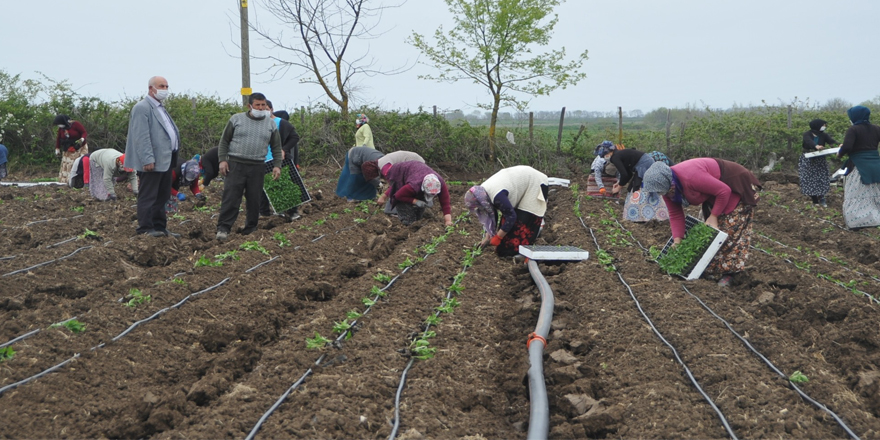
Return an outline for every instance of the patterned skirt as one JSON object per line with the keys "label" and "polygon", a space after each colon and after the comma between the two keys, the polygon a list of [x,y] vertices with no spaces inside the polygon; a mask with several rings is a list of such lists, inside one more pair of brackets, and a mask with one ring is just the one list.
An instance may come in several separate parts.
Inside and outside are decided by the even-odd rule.
{"label": "patterned skirt", "polygon": [[880,225],[880,183],[876,183],[867,185],[862,183],[858,168],[856,168],[846,177],[843,209],[843,213],[847,227],[854,228],[872,227]]}
{"label": "patterned skirt", "polygon": [[[540,230],[543,218],[522,210],[516,209],[517,220],[514,224],[513,229],[507,234],[503,238],[500,245],[496,247],[496,252],[498,256],[504,257],[519,255],[519,245],[530,245],[534,243]],[[504,223],[503,217],[501,219],[501,227]]]}
{"label": "patterned skirt", "polygon": [[754,206],[741,204],[733,212],[718,217],[719,230],[728,234],[728,237],[705,270],[705,274],[716,276],[735,273],[744,270],[750,249],[752,232],[752,222],[754,214]]}
{"label": "patterned skirt", "polygon": [[88,145],[86,144],[81,147],[80,149],[73,152],[65,151],[62,152],[61,166],[58,177],[58,181],[65,184],[68,184],[69,175],[75,160],[84,155],[89,153]]}
{"label": "patterned skirt", "polygon": [[800,182],[801,193],[808,196],[822,196],[828,193],[830,186],[830,177],[826,157],[822,156],[807,158],[801,155],[799,159],[798,167]]}
{"label": "patterned skirt", "polygon": [[627,194],[623,212],[623,219],[634,222],[646,222],[651,220],[668,221],[669,217],[668,210],[660,194],[641,191],[636,191]]}

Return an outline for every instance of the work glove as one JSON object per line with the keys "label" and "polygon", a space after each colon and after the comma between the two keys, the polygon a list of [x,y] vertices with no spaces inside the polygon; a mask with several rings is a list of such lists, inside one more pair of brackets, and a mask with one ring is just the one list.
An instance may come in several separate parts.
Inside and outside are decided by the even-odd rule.
{"label": "work glove", "polygon": [[108,201],[117,201],[117,196],[115,194],[112,194],[108,195]]}
{"label": "work glove", "polygon": [[80,146],[84,143],[84,138],[81,138],[75,141],[75,145]]}
{"label": "work glove", "polygon": [[500,245],[502,240],[502,238],[497,235],[494,235],[490,241],[490,243],[491,245],[496,247]]}
{"label": "work glove", "polygon": [[56,157],[60,157],[61,156],[61,152],[59,148],[58,150],[56,147],[55,152]]}
{"label": "work glove", "polygon": [[195,194],[194,197],[199,200],[202,201],[206,200],[206,196],[202,193],[197,193],[199,194]]}
{"label": "work glove", "polygon": [[606,190],[604,187],[599,189],[599,193],[602,195],[605,195],[606,194]]}
{"label": "work glove", "polygon": [[183,201],[186,200],[186,197],[184,193],[180,192],[179,192],[177,196],[177,198],[179,201]]}
{"label": "work glove", "polygon": [[421,208],[425,208],[427,205],[427,203],[421,200],[417,199],[415,199],[413,203],[416,207]]}

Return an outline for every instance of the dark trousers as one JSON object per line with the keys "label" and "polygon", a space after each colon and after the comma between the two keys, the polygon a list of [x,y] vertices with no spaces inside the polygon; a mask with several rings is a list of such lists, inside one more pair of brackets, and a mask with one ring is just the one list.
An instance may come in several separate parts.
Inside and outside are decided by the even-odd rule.
{"label": "dark trousers", "polygon": [[246,222],[244,230],[250,232],[256,229],[259,217],[260,203],[263,191],[263,184],[265,172],[263,164],[245,164],[231,161],[227,163],[230,169],[224,180],[224,186],[219,218],[217,226],[218,231],[230,232],[238,216],[242,196],[246,197]]}
{"label": "dark trousers", "polygon": [[172,152],[171,165],[166,172],[138,172],[138,190],[137,207],[138,227],[135,231],[140,235],[154,230],[159,231],[165,231],[167,226],[167,219],[165,209],[165,205],[170,196],[173,166],[177,162],[178,152]]}

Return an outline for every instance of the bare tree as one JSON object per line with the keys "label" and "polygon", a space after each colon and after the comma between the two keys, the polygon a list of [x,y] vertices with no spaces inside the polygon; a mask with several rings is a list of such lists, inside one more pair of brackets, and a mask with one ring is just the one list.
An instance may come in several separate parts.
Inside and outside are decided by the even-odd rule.
{"label": "bare tree", "polygon": [[[339,107],[343,119],[347,118],[353,92],[356,88],[355,79],[360,76],[372,76],[378,74],[397,74],[405,69],[399,68],[384,71],[375,67],[375,59],[369,56],[369,48],[353,47],[353,41],[374,39],[379,35],[375,33],[383,10],[397,5],[387,5],[366,0],[261,0],[262,5],[283,25],[290,28],[272,31],[258,24],[251,27],[272,46],[291,56],[271,55],[254,58],[271,60],[272,64],[265,72],[271,72],[274,78],[279,78],[291,73],[303,83],[318,84],[330,100]],[[284,34],[291,29],[296,35]]]}

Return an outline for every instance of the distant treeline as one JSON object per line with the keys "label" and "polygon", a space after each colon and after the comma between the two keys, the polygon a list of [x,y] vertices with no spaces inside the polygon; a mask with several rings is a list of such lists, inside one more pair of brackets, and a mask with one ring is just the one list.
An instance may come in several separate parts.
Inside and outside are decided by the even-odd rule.
{"label": "distant treeline", "polygon": [[[497,137],[498,149],[496,163],[488,163],[488,128],[483,120],[471,120],[458,112],[434,113],[425,111],[395,111],[365,107],[351,111],[369,115],[376,146],[383,151],[407,150],[417,152],[440,169],[482,172],[501,166],[527,164],[556,175],[565,175],[572,171],[588,171],[594,146],[606,139],[644,151],[661,150],[677,161],[702,156],[720,157],[736,161],[753,169],[766,165],[770,152],[786,158],[782,166],[792,168],[796,165],[802,135],[810,119],[821,118],[829,121],[829,133],[840,142],[849,123],[844,112],[851,104],[838,100],[821,106],[798,101],[787,104],[725,109],[657,109],[645,114],[635,111],[625,112],[620,140],[617,112],[567,111],[562,138],[558,138],[559,111],[536,111],[534,129],[529,132],[528,113],[502,114]],[[90,149],[109,148],[124,150],[130,109],[141,97],[128,97],[112,102],[81,95],[69,83],[45,78],[41,81],[25,79],[0,70],[0,142],[9,147],[11,172],[20,167],[53,169],[58,164],[53,156],[56,130],[52,123],[55,114],[66,114],[82,123],[88,129]],[[241,103],[203,95],[174,94],[165,103],[181,132],[182,150],[185,155],[200,154],[217,144],[230,115],[244,110]],[[354,143],[355,125],[329,106],[314,106],[309,108],[289,109],[291,121],[301,136],[300,151],[304,165],[341,163],[345,153]],[[880,111],[879,97],[863,103],[875,112]],[[514,143],[508,141],[507,132],[511,133]]]}

